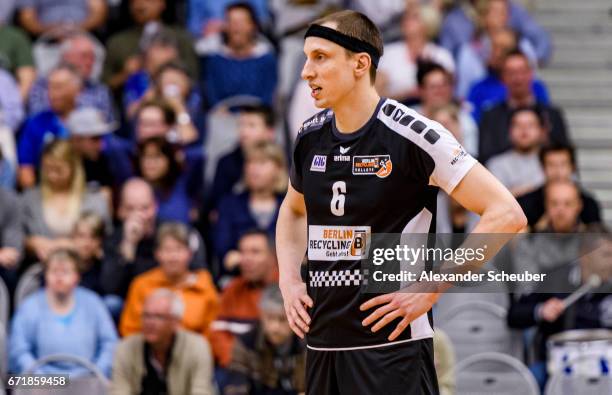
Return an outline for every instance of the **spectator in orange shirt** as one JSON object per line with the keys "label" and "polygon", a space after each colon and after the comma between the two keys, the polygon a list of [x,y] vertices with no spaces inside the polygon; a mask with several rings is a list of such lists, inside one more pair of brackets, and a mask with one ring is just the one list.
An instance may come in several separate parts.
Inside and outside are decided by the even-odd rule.
{"label": "spectator in orange shirt", "polygon": [[278,271],[275,252],[271,240],[265,231],[255,230],[244,233],[238,243],[240,275],[231,281],[221,294],[221,304],[218,317],[211,325],[210,339],[215,359],[220,366],[224,367],[229,364],[235,336],[249,332],[258,321],[259,317],[259,304],[262,291],[266,286],[278,281]]}
{"label": "spectator in orange shirt", "polygon": [[219,300],[218,295],[209,272],[204,270],[190,271],[189,266],[193,253],[190,247],[190,240],[188,228],[184,224],[170,222],[160,226],[156,239],[155,258],[160,265],[136,277],[130,287],[124,310],[121,317],[119,329],[122,337],[141,331],[141,317],[144,301],[155,290],[159,288],[167,288],[176,292],[182,299],[185,306],[185,313],[182,320],[182,326],[187,329],[207,335],[210,323],[216,318],[219,306]]}

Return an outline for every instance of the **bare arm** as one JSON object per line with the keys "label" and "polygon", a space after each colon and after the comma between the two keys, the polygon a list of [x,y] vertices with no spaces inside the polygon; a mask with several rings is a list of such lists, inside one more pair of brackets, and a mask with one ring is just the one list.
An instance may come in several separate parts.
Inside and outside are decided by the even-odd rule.
{"label": "bare arm", "polygon": [[19,13],[19,21],[22,26],[29,32],[34,35],[38,35],[43,34],[46,28],[40,21],[37,14],[36,10],[32,7],[28,7],[23,9]]}
{"label": "bare arm", "polygon": [[481,216],[480,221],[471,233],[517,233],[527,225],[527,220],[519,204],[509,191],[483,166],[478,162],[468,173],[452,192],[450,196],[465,208]]}
{"label": "bare arm", "polygon": [[89,31],[93,30],[101,26],[105,23],[108,9],[105,1],[101,0],[88,0],[89,12],[87,18],[79,25],[83,29]]}
{"label": "bare arm", "polygon": [[32,66],[25,66],[17,68],[16,72],[16,76],[18,81],[20,93],[23,101],[23,103],[27,103],[28,95],[31,88],[34,83],[36,76],[36,69]]}
{"label": "bare arm", "polygon": [[22,189],[25,189],[34,187],[36,183],[36,173],[34,167],[31,165],[20,165],[17,174],[18,182]]}
{"label": "bare arm", "polygon": [[25,238],[25,248],[37,257],[40,262],[44,262],[52,251],[58,248],[73,248],[74,244],[72,240],[67,238],[52,238],[43,236],[33,235]]}
{"label": "bare arm", "polygon": [[306,292],[306,287],[301,278],[300,271],[300,266],[306,252],[307,242],[306,210],[303,196],[289,185],[287,194],[280,208],[276,231],[276,238],[277,254],[279,265],[279,283],[284,300],[285,308],[290,325],[293,331],[302,338],[309,328],[310,320],[305,306],[312,307],[313,302]]}
{"label": "bare arm", "polygon": [[[496,233],[500,235],[494,238],[488,237],[484,259],[473,262],[469,262],[462,266],[452,264],[443,265],[442,270],[457,271],[477,270],[499,251],[508,240],[526,226],[527,220],[520,207],[510,192],[487,170],[481,164],[476,163],[451,193],[451,197],[465,208],[480,215],[481,219],[471,234],[459,248],[480,248],[483,240],[476,234],[483,233]],[[389,337],[390,342],[398,337],[408,326],[415,319],[430,310],[433,305],[439,298],[441,293],[452,287],[447,282],[437,284],[426,284],[432,286],[431,291],[421,289],[417,289],[413,292],[403,292],[391,293],[375,297],[361,305],[361,310],[368,310],[374,307],[380,306],[361,323],[365,326],[375,323],[372,327],[372,331],[376,332],[394,320],[403,317]]]}
{"label": "bare arm", "polygon": [[130,75],[139,71],[141,67],[142,61],[139,55],[133,55],[126,59],[121,70],[117,72],[110,74],[108,82],[109,87],[113,90],[117,90],[126,82]]}
{"label": "bare arm", "polygon": [[276,231],[276,236],[277,252],[279,263],[280,278],[281,282],[288,281],[301,281],[299,268],[305,254],[307,245],[306,213],[303,195],[298,192],[289,185],[287,194],[280,208]]}

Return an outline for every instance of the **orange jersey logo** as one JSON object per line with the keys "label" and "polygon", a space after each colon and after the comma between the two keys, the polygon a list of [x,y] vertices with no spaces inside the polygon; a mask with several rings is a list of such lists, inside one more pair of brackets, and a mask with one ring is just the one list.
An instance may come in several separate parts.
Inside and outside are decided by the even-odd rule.
{"label": "orange jersey logo", "polygon": [[391,174],[392,170],[392,162],[390,158],[387,158],[380,161],[380,167],[376,174],[379,178],[384,178]]}
{"label": "orange jersey logo", "polygon": [[392,171],[392,163],[390,155],[387,154],[383,155],[357,155],[353,157],[353,164],[352,175],[375,175],[380,178],[386,178]]}

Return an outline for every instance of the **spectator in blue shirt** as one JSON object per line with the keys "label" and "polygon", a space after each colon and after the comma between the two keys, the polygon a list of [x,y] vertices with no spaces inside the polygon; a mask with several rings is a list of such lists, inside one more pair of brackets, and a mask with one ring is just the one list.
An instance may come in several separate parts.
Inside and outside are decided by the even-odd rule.
{"label": "spectator in blue shirt", "polygon": [[161,67],[168,62],[177,61],[179,56],[177,40],[168,29],[161,28],[159,32],[153,35],[147,42],[142,54],[142,67],[136,72],[129,75],[123,89],[123,104],[125,112],[129,118],[132,118],[142,100],[151,99],[155,97],[153,89],[151,89],[151,80]]}
{"label": "spectator in blue shirt", "polygon": [[[470,88],[467,98],[472,107],[472,115],[475,121],[479,123],[483,112],[487,110],[507,98],[508,92],[506,87],[501,79],[501,70],[505,59],[508,54],[516,51],[516,37],[509,29],[503,29],[491,35],[491,49],[488,57],[487,74]],[[548,93],[546,87],[542,81],[534,78],[532,84],[532,91],[538,103],[545,104],[549,103]]]}
{"label": "spectator in blue shirt", "polygon": [[207,105],[212,108],[219,102],[227,98],[238,95],[254,96],[262,100],[266,105],[272,105],[277,82],[277,60],[270,44],[259,38],[256,20],[252,9],[248,4],[240,3],[228,7],[226,11],[225,28],[223,32],[206,38],[196,46],[196,50],[202,57],[202,78]]}
{"label": "spectator in blue shirt", "polygon": [[246,153],[246,158],[244,168],[244,178],[246,191],[224,196],[219,203],[218,218],[215,229],[215,251],[223,266],[221,275],[236,268],[239,260],[239,255],[236,251],[238,241],[242,235],[249,230],[258,229],[266,231],[272,239],[274,238],[276,221],[283,194],[286,189],[287,172],[285,156],[282,149],[278,145],[268,142],[262,142],[249,149]]}
{"label": "spectator in blue shirt", "polygon": [[238,119],[238,126],[239,144],[234,150],[220,158],[217,164],[211,191],[208,194],[208,208],[212,210],[216,209],[219,199],[225,195],[231,193],[233,189],[243,177],[244,161],[244,154],[247,150],[260,143],[274,141],[275,136],[274,125],[275,121],[273,111],[270,107],[262,106],[245,106],[241,108]]}
{"label": "spectator in blue shirt", "polygon": [[36,170],[39,166],[41,153],[45,144],[54,139],[67,139],[69,133],[64,123],[69,115],[76,108],[76,99],[82,89],[82,81],[79,74],[73,67],[66,65],[60,65],[49,74],[48,86],[50,106],[49,110],[41,112],[27,119],[21,132],[21,136],[18,143],[18,160],[19,164],[18,181],[22,188],[32,187],[36,181]]}
{"label": "spectator in blue shirt", "polygon": [[514,110],[520,107],[534,107],[543,117],[548,131],[547,142],[560,143],[569,143],[569,136],[562,111],[551,104],[545,104],[538,102],[533,92],[533,83],[534,79],[533,70],[526,56],[519,51],[513,51],[505,57],[502,67],[501,78],[508,92],[506,100],[501,101],[484,112],[479,125],[479,161],[484,163],[494,155],[504,152],[511,147],[509,129],[511,116]]}
{"label": "spectator in blue shirt", "polygon": [[[217,33],[222,29],[224,12],[228,5],[239,3],[237,0],[188,0],[188,28],[195,37],[208,36],[206,35]],[[250,0],[246,1],[253,9],[257,15],[257,19],[262,25],[266,25],[270,20],[270,12],[268,8],[268,1],[264,0]]]}
{"label": "spectator in blue shirt", "polygon": [[471,86],[477,81],[485,77],[486,73],[487,62],[491,55],[493,45],[491,42],[498,33],[507,29],[510,29],[508,33],[513,34],[514,47],[518,47],[522,52],[526,54],[535,66],[537,62],[534,50],[530,42],[524,38],[517,36],[515,32],[509,28],[508,21],[508,9],[507,0],[491,0],[483,3],[478,8],[478,22],[481,27],[475,34],[470,41],[462,44],[457,55],[457,83],[456,92],[457,96],[462,98],[466,97]]}
{"label": "spectator in blue shirt", "polygon": [[20,23],[31,35],[40,35],[62,26],[76,26],[81,29],[89,31],[94,30],[100,27],[105,23],[107,14],[107,6],[106,1],[102,0],[17,0],[18,14]]}
{"label": "spectator in blue shirt", "polygon": [[[109,89],[103,84],[93,79],[94,67],[96,63],[96,56],[95,45],[92,37],[84,33],[77,33],[70,36],[63,41],[61,47],[61,61],[74,67],[79,73],[83,82],[83,86],[76,100],[76,107],[94,107],[103,112],[105,118],[109,121],[113,121],[115,117],[111,94]],[[50,105],[48,93],[48,78],[42,77],[35,82],[30,92],[28,102],[29,114],[35,114],[49,109]]]}
{"label": "spectator in blue shirt", "polygon": [[[476,0],[466,0],[458,2],[449,12],[444,19],[441,29],[440,36],[440,41],[442,45],[449,50],[456,56],[461,45],[467,42],[472,38],[477,27],[475,22],[471,16],[476,14],[472,7]],[[540,63],[545,63],[549,60],[552,53],[552,46],[549,34],[531,17],[526,9],[513,0],[506,0],[509,4],[509,11],[510,27],[520,35],[530,41],[535,50],[537,58]]]}
{"label": "spectator in blue shirt", "polygon": [[[117,341],[117,334],[112,320],[101,299],[92,291],[79,287],[79,256],[70,250],[60,249],[50,253],[45,265],[45,288],[28,297],[18,308],[12,322],[11,333],[9,341],[9,356],[11,372],[19,374],[28,371],[39,358],[54,354],[67,354],[83,358],[91,362],[106,375],[110,376],[114,348]],[[39,367],[34,373],[66,373],[72,376],[84,375],[89,373],[85,368],[66,363],[57,362]]]}
{"label": "spectator in blue shirt", "polygon": [[189,144],[195,141],[202,141],[205,121],[201,97],[194,85],[187,69],[181,64],[173,60],[164,64],[155,66],[155,73],[150,77],[148,73],[134,74],[135,79],[129,79],[126,85],[125,96],[128,114],[132,116],[143,102],[154,99],[162,99],[170,105],[176,115],[177,121],[181,128],[182,135],[181,139],[184,144]]}

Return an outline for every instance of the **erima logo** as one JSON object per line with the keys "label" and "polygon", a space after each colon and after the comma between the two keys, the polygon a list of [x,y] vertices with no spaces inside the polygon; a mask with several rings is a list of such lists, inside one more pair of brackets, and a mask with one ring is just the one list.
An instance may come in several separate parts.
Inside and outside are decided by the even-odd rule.
{"label": "erima logo", "polygon": [[326,156],[324,155],[315,155],[313,158],[312,165],[311,163],[310,171],[321,172],[325,172],[326,168]]}
{"label": "erima logo", "polygon": [[351,159],[350,155],[345,155],[350,149],[352,147],[344,147],[340,146],[339,149],[340,155],[334,155],[334,162],[349,162],[352,160]]}
{"label": "erima logo", "polygon": [[351,160],[351,159],[350,155],[334,155],[334,161],[337,162],[350,162]]}

